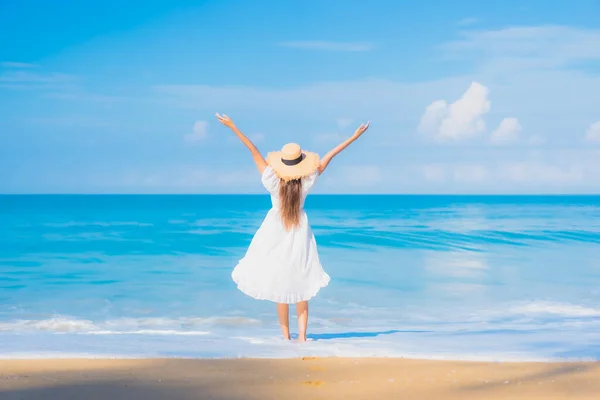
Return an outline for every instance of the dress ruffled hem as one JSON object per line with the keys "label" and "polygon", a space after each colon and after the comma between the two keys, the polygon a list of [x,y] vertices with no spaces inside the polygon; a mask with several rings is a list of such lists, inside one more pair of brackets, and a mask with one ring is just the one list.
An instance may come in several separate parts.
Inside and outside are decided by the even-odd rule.
{"label": "dress ruffled hem", "polygon": [[310,289],[304,292],[282,293],[276,293],[271,291],[267,292],[256,287],[242,282],[235,269],[232,273],[232,277],[237,286],[238,289],[245,294],[257,300],[266,300],[277,303],[284,304],[293,304],[304,301],[307,301],[316,296],[321,289],[329,284],[330,280],[330,276],[324,272],[319,283],[312,283]]}

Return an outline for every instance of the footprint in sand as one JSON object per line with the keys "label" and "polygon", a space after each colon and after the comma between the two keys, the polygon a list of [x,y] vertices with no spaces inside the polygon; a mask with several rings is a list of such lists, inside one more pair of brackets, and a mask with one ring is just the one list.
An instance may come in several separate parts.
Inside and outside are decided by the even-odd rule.
{"label": "footprint in sand", "polygon": [[319,380],[316,380],[312,381],[305,381],[301,383],[304,385],[313,386],[317,386],[316,387],[324,385],[325,382]]}
{"label": "footprint in sand", "polygon": [[304,361],[311,360],[315,360],[319,358],[317,357],[302,357],[302,360]]}

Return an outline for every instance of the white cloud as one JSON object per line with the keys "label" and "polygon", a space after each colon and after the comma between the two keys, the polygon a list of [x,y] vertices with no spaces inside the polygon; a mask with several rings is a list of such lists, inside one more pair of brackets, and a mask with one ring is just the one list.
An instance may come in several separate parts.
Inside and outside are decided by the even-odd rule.
{"label": "white cloud", "polygon": [[[407,122],[403,129],[409,130],[409,120],[422,113],[426,105],[436,98],[450,99],[468,86],[471,81],[485,82],[494,96],[494,111],[503,110],[503,116],[518,114],[531,127],[543,131],[549,141],[567,133],[567,129],[560,129],[545,116],[559,113],[565,116],[560,123],[581,123],[580,118],[592,118],[597,112],[595,105],[600,88],[600,76],[564,68],[549,70],[540,68],[556,57],[576,63],[583,55],[592,59],[599,42],[591,40],[600,30],[580,30],[565,27],[561,30],[569,34],[560,39],[562,51],[557,55],[552,43],[556,35],[553,30],[534,27],[522,28],[490,31],[472,30],[465,33],[462,40],[442,45],[447,55],[459,59],[474,70],[471,74],[409,83],[377,79],[337,82],[321,82],[303,86],[278,89],[246,86],[215,86],[199,84],[166,84],[154,86],[162,101],[178,107],[211,111],[223,107],[230,110],[259,111],[267,110],[283,113],[302,113],[305,118],[336,118],[340,116],[375,115],[379,124],[384,119]],[[544,62],[531,61],[533,56]],[[564,97],[555,95],[564,92]],[[534,46],[537,40],[541,46]]]}
{"label": "white cloud", "polygon": [[448,112],[448,106],[445,100],[437,100],[432,103],[426,108],[425,112],[422,116],[419,123],[418,130],[423,133],[432,134],[437,133],[441,125],[441,121],[445,118]]}
{"label": "white cloud", "polygon": [[371,51],[374,47],[372,44],[363,42],[345,42],[323,41],[288,41],[279,43],[279,46],[286,47],[304,49],[328,51],[355,52]]}
{"label": "white cloud", "polygon": [[207,135],[207,127],[208,123],[205,121],[196,121],[193,126],[192,133],[188,134],[184,136],[185,141],[189,143],[195,143],[204,139]]}
{"label": "white cloud", "polygon": [[490,109],[491,103],[488,99],[489,91],[487,87],[476,82],[472,82],[466,92],[457,100],[449,105],[445,100],[437,100],[430,104],[421,118],[418,130],[427,134],[432,134],[436,140],[443,141],[453,140],[458,141],[472,138],[485,131],[486,127],[483,117]]}
{"label": "white cloud", "polygon": [[504,118],[494,132],[490,135],[490,141],[495,144],[509,144],[517,142],[522,128],[517,118],[509,117],[511,118]]}
{"label": "white cloud", "polygon": [[598,121],[594,123],[587,129],[585,139],[590,142],[596,142],[600,143],[600,121]]}

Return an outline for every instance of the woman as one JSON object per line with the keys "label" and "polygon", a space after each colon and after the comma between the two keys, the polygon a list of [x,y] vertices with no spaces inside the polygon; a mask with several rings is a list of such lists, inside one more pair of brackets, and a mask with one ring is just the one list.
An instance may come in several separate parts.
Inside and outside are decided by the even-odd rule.
{"label": "woman", "polygon": [[305,342],[308,320],[308,301],[329,283],[330,278],[320,264],[316,242],[303,207],[306,196],[319,175],[323,173],[332,159],[364,133],[369,128],[369,123],[361,125],[351,137],[333,149],[320,160],[317,154],[301,150],[299,145],[292,143],[286,144],[281,151],[269,153],[265,160],[254,144],[238,129],[229,117],[215,114],[221,123],[231,129],[249,150],[260,173],[263,185],[270,192],[272,206],[260,227],[253,238],[247,252],[232,272],[232,278],[242,292],[256,299],[267,300],[277,303],[278,316],[284,338],[290,340],[289,323],[289,304],[296,304],[300,342]]}

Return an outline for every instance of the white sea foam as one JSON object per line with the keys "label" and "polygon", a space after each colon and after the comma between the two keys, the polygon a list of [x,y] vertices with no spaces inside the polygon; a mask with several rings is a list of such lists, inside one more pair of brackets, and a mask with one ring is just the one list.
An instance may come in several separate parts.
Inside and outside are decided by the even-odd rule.
{"label": "white sea foam", "polygon": [[99,221],[70,221],[62,223],[48,223],[42,224],[46,226],[59,228],[76,227],[97,226],[104,227],[132,226],[146,227],[153,226],[153,224],[134,221],[113,221],[109,222]]}
{"label": "white sea foam", "polygon": [[91,331],[97,329],[96,325],[92,321],[72,318],[68,317],[56,317],[54,318],[39,320],[18,320],[6,322],[0,322],[0,332],[30,332],[34,331],[43,332],[54,332],[58,333],[71,332],[82,332]]}
{"label": "white sea foam", "polygon": [[[597,338],[595,332],[581,332],[576,329],[565,329],[560,331],[542,332],[533,336],[516,333],[478,333],[468,332],[452,335],[434,333],[400,332],[373,337],[321,338],[317,334],[304,344],[284,340],[273,334],[260,334],[256,336],[222,335],[169,335],[153,334],[145,336],[142,341],[138,334],[106,335],[80,335],[76,334],[56,335],[7,335],[0,342],[0,358],[6,359],[23,358],[127,358],[154,357],[201,358],[236,358],[243,357],[266,358],[287,358],[305,356],[382,357],[477,361],[567,361],[600,359],[596,346]],[[553,343],[553,346],[538,347],[538,343]],[[579,349],[573,349],[573,341],[578,343]]]}
{"label": "white sea foam", "polygon": [[62,333],[99,334],[129,334],[152,335],[156,334],[165,335],[204,335],[209,331],[194,329],[198,327],[216,328],[260,326],[261,320],[243,317],[210,317],[206,318],[194,317],[170,318],[121,318],[95,322],[90,320],[64,316],[57,316],[52,318],[40,320],[16,320],[4,322],[0,322],[0,332],[13,333],[34,333],[39,332]]}
{"label": "white sea foam", "polygon": [[92,331],[88,332],[89,334],[102,335],[162,335],[171,336],[169,335],[178,336],[198,336],[207,335],[211,332],[203,331],[186,331],[168,330],[146,329],[130,331],[112,331],[104,330]]}
{"label": "white sea foam", "polygon": [[594,308],[565,303],[555,302],[531,302],[512,307],[509,311],[509,313],[531,315],[541,315],[545,314],[566,317],[591,317],[600,316],[600,308]]}
{"label": "white sea foam", "polygon": [[[280,339],[277,325],[272,316],[266,321],[242,316],[117,318],[98,320],[61,316],[39,320],[13,320],[0,323],[0,358],[15,358],[140,357],[229,358],[241,357],[280,358],[303,356],[394,357],[437,359],[501,361],[538,361],[600,359],[597,333],[600,328],[600,309],[580,304],[536,301],[510,304],[490,310],[485,308],[478,312],[453,314],[435,318],[435,314],[416,316],[406,314],[396,316],[373,307],[369,319],[339,319],[338,313],[314,317],[309,334],[309,343],[302,345]],[[540,343],[551,344],[540,347]]]}

